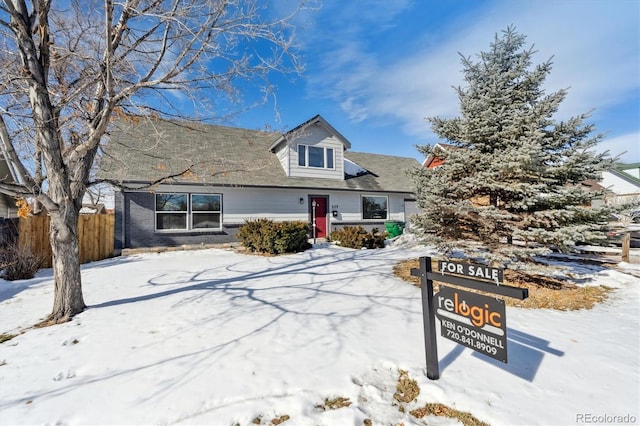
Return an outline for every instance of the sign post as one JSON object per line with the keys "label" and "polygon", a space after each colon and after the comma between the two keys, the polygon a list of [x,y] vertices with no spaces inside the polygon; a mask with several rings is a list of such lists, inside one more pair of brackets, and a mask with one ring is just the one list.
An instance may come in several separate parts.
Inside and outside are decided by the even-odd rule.
{"label": "sign post", "polygon": [[439,380],[439,371],[437,347],[435,328],[435,318],[433,298],[434,297],[433,288],[433,281],[426,275],[431,272],[432,268],[430,258],[420,257],[420,270],[425,272],[420,274],[421,282],[421,291],[423,311],[423,323],[426,359],[427,371],[427,377],[432,380]]}
{"label": "sign post", "polygon": [[441,336],[506,363],[507,359],[506,342],[506,313],[503,301],[497,299],[453,288],[441,286],[439,293],[433,295],[433,281],[451,284],[456,286],[478,290],[487,293],[511,297],[523,300],[528,297],[528,290],[501,284],[503,280],[503,270],[501,269],[466,263],[442,261],[438,262],[439,272],[432,272],[431,257],[420,257],[420,268],[412,268],[411,275],[421,278],[424,335],[427,369],[427,377],[432,380],[439,380],[439,372],[435,326],[436,311],[441,321]]}

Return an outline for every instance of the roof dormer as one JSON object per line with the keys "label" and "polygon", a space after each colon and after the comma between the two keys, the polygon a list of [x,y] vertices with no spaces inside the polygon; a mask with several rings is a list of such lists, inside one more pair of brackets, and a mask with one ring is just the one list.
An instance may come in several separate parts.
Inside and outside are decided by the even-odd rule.
{"label": "roof dormer", "polygon": [[306,177],[344,180],[344,151],[351,147],[349,141],[324,119],[319,114],[279,137],[270,147],[270,151],[277,155],[285,172],[288,177]]}

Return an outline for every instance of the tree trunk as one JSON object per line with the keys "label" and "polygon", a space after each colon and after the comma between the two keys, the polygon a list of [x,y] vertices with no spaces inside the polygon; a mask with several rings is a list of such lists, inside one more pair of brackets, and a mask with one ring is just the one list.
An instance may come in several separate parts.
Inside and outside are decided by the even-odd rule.
{"label": "tree trunk", "polygon": [[52,312],[48,319],[50,323],[61,323],[69,321],[75,315],[83,311],[86,307],[83,299],[80,268],[79,247],[77,231],[79,213],[70,202],[63,208],[56,212],[51,212],[50,238],[55,288],[54,293],[54,304]]}

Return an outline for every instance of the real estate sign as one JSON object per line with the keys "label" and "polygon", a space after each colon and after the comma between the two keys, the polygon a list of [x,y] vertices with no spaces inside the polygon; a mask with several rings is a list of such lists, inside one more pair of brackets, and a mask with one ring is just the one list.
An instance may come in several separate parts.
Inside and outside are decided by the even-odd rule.
{"label": "real estate sign", "polygon": [[503,269],[468,263],[445,261],[439,261],[438,265],[440,273],[445,273],[465,276],[474,279],[482,279],[502,283],[504,274]]}
{"label": "real estate sign", "polygon": [[448,287],[441,286],[439,292],[434,295],[435,314],[440,320],[440,331],[442,336],[457,343],[506,363],[507,359],[506,317],[504,301],[499,299]]}
{"label": "real estate sign", "polygon": [[[506,363],[507,358],[506,315],[504,301],[497,299],[498,295],[524,300],[528,297],[528,289],[502,285],[504,273],[502,269],[462,262],[438,261],[438,272],[432,271],[431,257],[419,257],[419,268],[411,268],[412,275],[420,278],[427,377],[432,380],[438,380],[440,375],[438,359],[436,328],[436,316],[440,318],[441,336]],[[457,287],[474,290],[495,295],[492,297],[461,290]],[[434,293],[434,281],[440,283],[440,292]],[[457,288],[443,287],[445,283]]]}

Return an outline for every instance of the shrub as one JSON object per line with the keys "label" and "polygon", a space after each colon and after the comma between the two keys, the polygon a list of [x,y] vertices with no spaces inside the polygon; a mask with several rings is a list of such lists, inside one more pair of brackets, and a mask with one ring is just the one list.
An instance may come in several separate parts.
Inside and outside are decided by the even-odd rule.
{"label": "shrub", "polygon": [[358,249],[365,248],[369,249],[378,248],[384,248],[387,234],[384,232],[380,234],[378,228],[374,228],[368,233],[362,226],[358,225],[359,226],[346,226],[341,229],[337,229],[331,232],[330,240],[341,246],[351,248]]}
{"label": "shrub", "polygon": [[0,249],[0,270],[2,270],[1,277],[9,281],[33,278],[36,272],[41,268],[44,263],[44,259],[27,248],[21,248],[16,244],[11,244]]}
{"label": "shrub", "polygon": [[309,227],[307,223],[299,221],[281,222],[277,222],[267,219],[253,219],[247,221],[239,229],[237,236],[246,248],[253,252],[258,252],[272,254],[293,253],[303,251],[310,247],[308,240]]}

